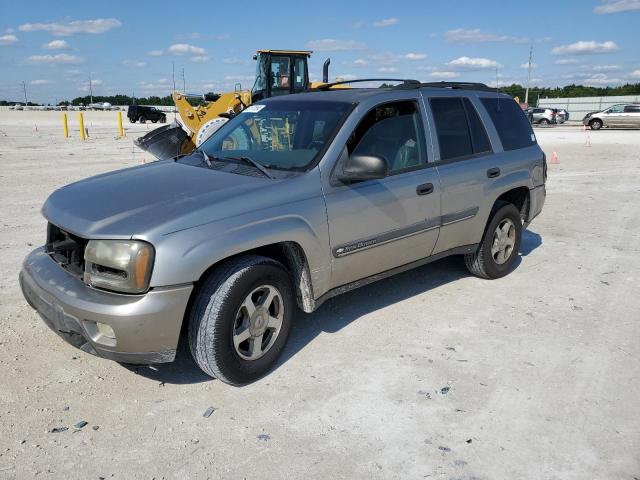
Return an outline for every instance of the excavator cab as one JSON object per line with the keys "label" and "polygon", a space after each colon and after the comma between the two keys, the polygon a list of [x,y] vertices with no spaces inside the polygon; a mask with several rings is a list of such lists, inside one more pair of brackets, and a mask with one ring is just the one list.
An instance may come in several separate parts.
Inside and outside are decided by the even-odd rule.
{"label": "excavator cab", "polygon": [[252,103],[270,97],[301,92],[309,88],[308,59],[312,53],[311,51],[267,50],[259,50],[254,57],[256,61],[256,71],[255,82],[251,91]]}

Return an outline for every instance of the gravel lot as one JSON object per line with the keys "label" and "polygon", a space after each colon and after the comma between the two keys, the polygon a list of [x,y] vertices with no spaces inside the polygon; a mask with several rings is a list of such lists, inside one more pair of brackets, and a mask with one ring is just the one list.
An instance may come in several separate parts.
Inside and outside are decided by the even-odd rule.
{"label": "gravel lot", "polygon": [[[148,127],[128,124],[127,139],[116,140],[116,113],[85,112],[90,139],[83,143],[77,138],[77,112],[69,112],[72,139],[63,139],[59,112],[1,112],[0,117],[0,382],[0,478],[193,478],[258,479],[267,478],[640,479],[640,280],[640,131],[601,131],[588,134],[574,127],[537,128],[538,140],[549,156],[556,151],[561,163],[550,165],[547,204],[524,237],[520,265],[512,275],[491,282],[469,276],[459,258],[446,259],[333,299],[312,315],[299,314],[285,357],[272,374],[245,388],[234,388],[202,375],[183,350],[176,363],[149,368],[127,367],[79,352],[51,333],[22,297],[17,280],[22,258],[45,240],[45,222],[38,210],[52,190],[77,179],[150,160],[131,143]],[[209,406],[216,408],[208,419],[202,416]],[[79,421],[89,422],[82,429],[72,427]],[[55,427],[69,427],[65,432],[51,433]]]}

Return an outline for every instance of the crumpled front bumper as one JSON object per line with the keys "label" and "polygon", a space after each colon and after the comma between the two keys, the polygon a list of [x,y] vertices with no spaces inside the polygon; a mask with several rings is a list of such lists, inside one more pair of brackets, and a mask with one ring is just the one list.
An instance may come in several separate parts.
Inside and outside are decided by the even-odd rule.
{"label": "crumpled front bumper", "polygon": [[[69,343],[86,352],[123,363],[144,364],[169,362],[174,360],[184,316],[193,286],[189,285],[153,289],[143,295],[126,295],[102,291],[90,287],[66,271],[46,254],[43,247],[35,250],[26,257],[20,276],[21,288],[28,303],[35,309],[50,328]],[[115,338],[104,336],[97,327],[96,322],[104,323],[114,330]]]}

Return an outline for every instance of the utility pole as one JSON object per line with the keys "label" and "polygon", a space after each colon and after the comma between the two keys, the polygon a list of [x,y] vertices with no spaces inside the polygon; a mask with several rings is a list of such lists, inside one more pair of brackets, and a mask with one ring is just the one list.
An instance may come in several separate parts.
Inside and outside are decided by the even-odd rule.
{"label": "utility pole", "polygon": [[528,74],[527,85],[525,95],[524,103],[528,105],[528,100],[530,85],[531,80],[532,62],[532,52],[533,48],[531,44],[530,51],[528,65]]}
{"label": "utility pole", "polygon": [[90,104],[94,103],[93,102],[92,85],[91,73],[90,75],[89,73],[89,79],[90,97]]}
{"label": "utility pole", "polygon": [[182,72],[183,88],[183,93],[187,94],[186,93],[186,84],[185,77],[184,68],[182,68]]}
{"label": "utility pole", "polygon": [[25,101],[25,106],[29,105],[28,104],[26,89],[26,83],[23,81],[22,83],[24,95]]}

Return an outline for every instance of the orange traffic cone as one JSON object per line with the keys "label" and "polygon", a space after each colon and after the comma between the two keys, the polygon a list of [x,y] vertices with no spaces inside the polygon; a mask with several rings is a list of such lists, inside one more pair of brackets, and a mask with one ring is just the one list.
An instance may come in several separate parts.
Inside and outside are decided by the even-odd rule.
{"label": "orange traffic cone", "polygon": [[552,164],[558,164],[560,163],[558,157],[557,153],[554,151],[551,157],[550,162]]}

